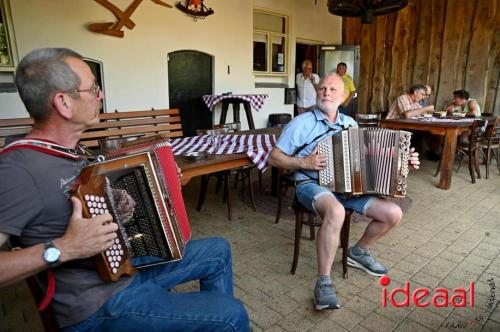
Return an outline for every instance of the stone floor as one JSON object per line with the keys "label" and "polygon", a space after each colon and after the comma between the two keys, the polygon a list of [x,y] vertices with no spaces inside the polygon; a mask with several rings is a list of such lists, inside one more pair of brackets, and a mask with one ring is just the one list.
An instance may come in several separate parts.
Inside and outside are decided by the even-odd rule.
{"label": "stone floor", "polygon": [[[475,282],[475,306],[471,308],[435,307],[418,308],[412,304],[406,308],[382,307],[382,289],[377,278],[370,277],[360,270],[350,268],[348,279],[342,279],[339,257],[335,260],[332,273],[342,306],[340,310],[316,312],[312,304],[312,290],[315,282],[316,268],[314,242],[303,238],[300,258],[296,276],[289,275],[293,249],[293,224],[288,215],[276,226],[272,212],[268,208],[257,214],[233,195],[234,213],[232,222],[227,220],[225,206],[219,197],[210,192],[206,206],[200,213],[195,210],[199,182],[195,180],[185,188],[186,200],[195,237],[220,235],[230,241],[233,249],[235,291],[248,310],[253,331],[446,331],[451,330],[500,331],[500,310],[494,284],[500,284],[500,177],[493,166],[490,180],[480,179],[473,185],[465,168],[454,174],[452,189],[447,191],[436,189],[437,178],[431,177],[437,163],[424,161],[422,169],[413,173],[409,179],[409,194],[413,200],[413,206],[405,215],[401,225],[377,243],[373,250],[375,256],[389,268],[390,284],[387,288],[389,293],[394,287],[402,287],[407,280],[413,289],[426,286],[431,292],[439,286],[451,290],[455,288],[468,288],[471,281]],[[41,331],[41,325],[25,283],[0,289],[0,331]],[[355,242],[363,232],[365,224],[356,222],[351,228],[351,241]],[[188,291],[196,288],[194,282],[180,287],[176,291]]]}

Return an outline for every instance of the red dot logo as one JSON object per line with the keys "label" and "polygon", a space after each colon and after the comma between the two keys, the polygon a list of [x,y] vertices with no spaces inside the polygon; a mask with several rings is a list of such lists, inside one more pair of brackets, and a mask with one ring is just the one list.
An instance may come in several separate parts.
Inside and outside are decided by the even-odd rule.
{"label": "red dot logo", "polygon": [[379,280],[380,285],[386,287],[384,286],[388,286],[390,283],[390,279],[387,275],[383,275],[385,276],[382,276]]}

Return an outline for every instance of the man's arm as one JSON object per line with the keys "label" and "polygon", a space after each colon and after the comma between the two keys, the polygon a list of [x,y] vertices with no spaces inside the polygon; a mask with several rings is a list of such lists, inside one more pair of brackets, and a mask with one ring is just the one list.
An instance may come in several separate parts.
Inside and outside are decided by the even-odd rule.
{"label": "man's arm", "polygon": [[278,148],[275,147],[271,152],[268,163],[272,166],[282,169],[295,170],[303,169],[306,170],[320,170],[326,168],[326,156],[322,154],[317,154],[316,151],[310,155],[306,157],[296,157],[290,156],[284,153]]}
{"label": "man's arm", "polygon": [[433,112],[434,110],[434,105],[429,105],[421,108],[404,111],[402,113],[403,117],[407,118],[421,115],[427,112]]}
{"label": "man's arm", "polygon": [[349,95],[345,102],[342,105],[343,107],[347,107],[350,103],[352,99],[355,94],[356,91],[352,91]]}
{"label": "man's arm", "polygon": [[478,116],[478,105],[477,101],[473,100],[469,100],[471,101],[468,101],[468,110],[469,110],[466,116]]}
{"label": "man's arm", "polygon": [[[82,216],[82,206],[79,200],[73,197],[73,212],[67,230],[63,236],[54,240],[53,243],[61,252],[60,263],[90,257],[105,250],[111,246],[115,238],[118,227],[116,223],[109,223],[112,219],[111,215],[101,215],[91,219],[84,219]],[[0,251],[0,287],[19,281],[46,269],[47,265],[42,257],[45,248],[44,244],[39,244],[26,248],[9,252],[5,251]],[[0,246],[4,244],[8,239],[8,235],[0,232]]]}

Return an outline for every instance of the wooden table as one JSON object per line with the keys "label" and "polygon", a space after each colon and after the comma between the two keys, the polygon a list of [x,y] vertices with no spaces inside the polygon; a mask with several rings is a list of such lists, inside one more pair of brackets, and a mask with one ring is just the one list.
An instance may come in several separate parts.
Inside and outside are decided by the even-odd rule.
{"label": "wooden table", "polygon": [[436,135],[444,136],[445,140],[441,157],[440,172],[439,188],[446,190],[450,189],[455,155],[458,136],[464,132],[468,131],[472,125],[473,121],[467,122],[457,121],[441,122],[421,121],[413,119],[393,119],[389,120],[385,119],[380,121],[380,127],[403,130],[409,130],[426,131]]}
{"label": "wooden table", "polygon": [[[200,161],[191,161],[182,156],[176,156],[175,159],[182,172],[181,184],[184,186],[194,177],[231,169],[238,167],[249,165],[252,163],[249,157],[245,154],[235,154],[231,155],[210,155],[206,160]],[[250,130],[237,132],[232,134],[242,135],[257,134],[274,134],[278,138],[282,128],[264,128],[262,129]]]}

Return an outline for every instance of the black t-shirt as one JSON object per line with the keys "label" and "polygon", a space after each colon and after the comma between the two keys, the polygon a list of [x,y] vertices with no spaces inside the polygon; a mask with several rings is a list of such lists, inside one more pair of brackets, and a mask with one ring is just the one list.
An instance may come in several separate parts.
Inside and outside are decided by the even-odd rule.
{"label": "black t-shirt", "polygon": [[[57,238],[63,235],[67,227],[72,211],[72,205],[69,199],[69,192],[82,168],[86,165],[87,161],[83,159],[76,160],[52,155],[29,149],[17,149],[0,155],[0,232],[11,235],[22,247],[27,247]],[[95,271],[87,264],[70,262],[53,269],[56,281],[56,291],[51,304],[56,313],[58,321],[61,327],[69,326],[84,320],[97,311],[110,297],[130,284],[132,278],[127,277],[121,278],[118,282],[104,283]]]}

